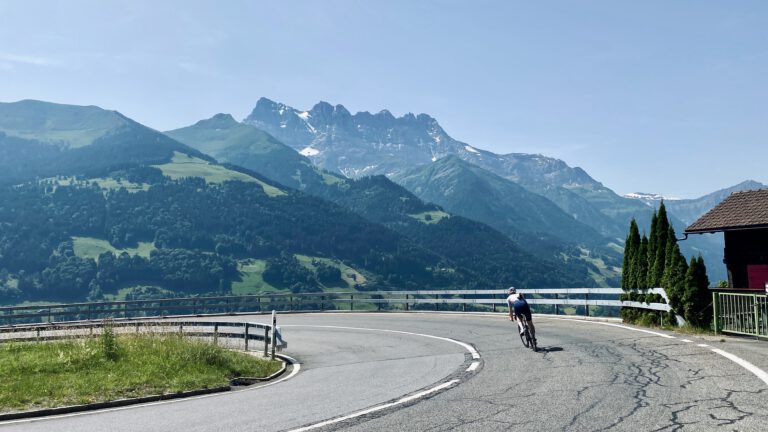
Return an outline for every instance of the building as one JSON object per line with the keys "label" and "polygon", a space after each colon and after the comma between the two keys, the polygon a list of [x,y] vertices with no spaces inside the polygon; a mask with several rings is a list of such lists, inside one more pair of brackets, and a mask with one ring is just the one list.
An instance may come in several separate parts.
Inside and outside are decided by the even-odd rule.
{"label": "building", "polygon": [[734,192],[719,204],[685,229],[685,235],[723,232],[725,241],[724,260],[727,269],[729,289],[748,289],[764,291],[768,285],[768,189]]}

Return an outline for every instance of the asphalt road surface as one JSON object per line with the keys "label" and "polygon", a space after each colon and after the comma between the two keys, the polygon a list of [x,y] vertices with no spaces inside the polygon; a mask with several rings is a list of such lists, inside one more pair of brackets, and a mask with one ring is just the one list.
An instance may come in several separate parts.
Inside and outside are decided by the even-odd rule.
{"label": "asphalt road surface", "polygon": [[[768,430],[768,357],[768,343],[727,338],[704,338],[626,328],[613,324],[535,317],[540,353],[525,349],[505,315],[368,313],[281,314],[279,322],[290,348],[286,353],[301,363],[300,371],[291,378],[273,385],[204,397],[26,421],[0,423],[0,431],[270,431],[293,430],[406,431],[509,431],[593,431],[608,430],[649,431]],[[264,316],[226,317],[230,320],[267,321]],[[471,344],[479,353],[479,359],[465,346],[443,338]]]}

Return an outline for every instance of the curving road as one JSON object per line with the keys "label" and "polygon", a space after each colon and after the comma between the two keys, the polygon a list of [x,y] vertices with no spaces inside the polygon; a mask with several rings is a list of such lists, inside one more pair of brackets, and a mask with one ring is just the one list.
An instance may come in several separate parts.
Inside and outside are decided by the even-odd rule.
{"label": "curving road", "polygon": [[[718,338],[703,339],[625,328],[611,324],[536,317],[540,354],[524,349],[504,315],[339,313],[282,315],[279,320],[290,346],[288,353],[302,364],[300,373],[274,385],[205,397],[28,421],[0,423],[0,431],[254,431],[303,430],[399,431],[556,430],[588,431],[607,430],[647,431],[768,430],[768,377],[759,374],[768,368],[768,343]],[[476,360],[465,346],[425,334],[473,344],[482,358]],[[367,410],[372,407],[378,410],[327,424],[322,422]],[[751,371],[736,362],[744,359],[760,369]],[[228,317],[227,319],[257,321],[265,317]]]}

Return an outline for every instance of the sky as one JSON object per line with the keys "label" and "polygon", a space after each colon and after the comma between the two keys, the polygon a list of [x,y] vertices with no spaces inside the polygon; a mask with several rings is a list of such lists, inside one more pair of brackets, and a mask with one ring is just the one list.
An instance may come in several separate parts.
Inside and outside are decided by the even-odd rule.
{"label": "sky", "polygon": [[32,99],[113,109],[159,131],[179,128],[224,111],[242,120],[262,96],[305,110],[321,100],[346,106],[351,112],[390,110],[394,115],[428,112],[454,138],[496,153],[539,153],[585,169],[591,176],[618,193],[645,192],[690,199],[751,179],[768,184],[768,1],[651,0],[559,1],[353,1],[208,1],[0,0],[0,102]]}

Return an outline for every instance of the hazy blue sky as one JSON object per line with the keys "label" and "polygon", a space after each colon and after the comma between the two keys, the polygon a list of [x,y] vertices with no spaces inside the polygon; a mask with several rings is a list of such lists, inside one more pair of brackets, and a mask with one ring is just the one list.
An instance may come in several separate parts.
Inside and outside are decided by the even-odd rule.
{"label": "hazy blue sky", "polygon": [[595,178],[619,193],[645,191],[692,198],[751,178],[768,184],[768,1],[476,1],[135,1],[64,1],[0,0],[0,101],[35,99],[112,108],[160,131],[184,126],[219,112],[230,112],[239,120],[247,115],[261,95],[306,110],[319,100],[345,105],[350,111],[389,109],[395,114],[427,112],[435,117],[452,137],[491,151],[542,153],[584,168]]}

